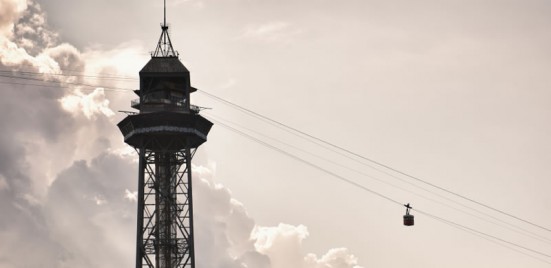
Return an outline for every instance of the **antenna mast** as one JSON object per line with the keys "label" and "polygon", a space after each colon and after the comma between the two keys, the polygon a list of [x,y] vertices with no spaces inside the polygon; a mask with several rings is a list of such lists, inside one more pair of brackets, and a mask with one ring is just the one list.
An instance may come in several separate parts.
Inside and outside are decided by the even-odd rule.
{"label": "antenna mast", "polygon": [[153,58],[162,57],[178,57],[178,53],[174,49],[172,45],[168,31],[168,26],[166,22],[166,0],[164,0],[164,12],[163,23],[161,26],[162,32],[155,50],[151,55]]}

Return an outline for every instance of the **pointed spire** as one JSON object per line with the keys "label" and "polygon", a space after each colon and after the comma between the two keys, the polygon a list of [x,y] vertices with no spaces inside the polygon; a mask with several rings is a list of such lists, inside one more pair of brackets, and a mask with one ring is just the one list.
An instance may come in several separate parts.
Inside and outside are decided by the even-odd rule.
{"label": "pointed spire", "polygon": [[172,45],[168,30],[168,26],[166,22],[166,0],[164,0],[164,18],[162,26],[161,24],[162,32],[158,42],[157,46],[155,50],[152,54],[151,56],[154,57],[178,57],[178,53],[174,49]]}

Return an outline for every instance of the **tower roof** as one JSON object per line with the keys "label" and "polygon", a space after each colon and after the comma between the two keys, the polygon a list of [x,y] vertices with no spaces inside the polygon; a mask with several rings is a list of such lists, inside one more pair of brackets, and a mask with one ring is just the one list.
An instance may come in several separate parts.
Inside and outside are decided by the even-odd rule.
{"label": "tower roof", "polygon": [[148,63],[144,66],[140,72],[140,74],[145,73],[189,73],[188,69],[185,67],[177,57],[152,57]]}

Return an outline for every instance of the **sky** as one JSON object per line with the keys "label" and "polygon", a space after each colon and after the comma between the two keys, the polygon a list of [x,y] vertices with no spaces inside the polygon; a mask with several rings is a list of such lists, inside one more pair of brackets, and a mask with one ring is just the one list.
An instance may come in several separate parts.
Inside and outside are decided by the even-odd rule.
{"label": "sky", "polygon": [[[452,192],[551,230],[551,168],[551,31],[551,2],[532,0],[433,1],[223,0],[167,0],[167,19],[173,44],[191,75],[192,85],[201,90],[192,96],[192,103],[207,108],[201,114],[216,122],[205,144],[198,149],[194,163],[197,268],[262,268],[479,267],[549,267],[551,262],[551,232],[476,204],[413,179],[355,157],[344,156],[278,128],[208,96],[202,90]],[[139,71],[147,62],[161,32],[162,1],[61,1],[0,0],[0,237],[0,268],[48,267],[130,267],[134,266],[137,175],[137,154],[124,143],[116,124],[126,116],[122,111],[130,111]],[[234,133],[224,125],[235,127],[338,176],[334,176]],[[404,203],[412,203],[416,226],[403,227]],[[34,80],[9,78],[31,74]],[[421,212],[447,220],[443,222]]]}

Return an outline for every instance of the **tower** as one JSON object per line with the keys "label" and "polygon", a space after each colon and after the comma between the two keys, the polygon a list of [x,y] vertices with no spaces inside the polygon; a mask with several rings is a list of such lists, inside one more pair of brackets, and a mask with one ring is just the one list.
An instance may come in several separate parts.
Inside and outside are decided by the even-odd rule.
{"label": "tower", "polygon": [[149,61],[140,72],[140,89],[134,91],[140,98],[131,102],[131,106],[140,111],[125,118],[117,124],[124,137],[124,141],[136,149],[139,155],[136,268],[148,267],[163,268],[195,267],[194,259],[193,210],[191,160],[198,146],[205,142],[212,123],[199,114],[199,108],[190,104],[190,93],[197,90],[190,85],[190,73],[180,61],[177,53],[172,46],[166,22],[166,0],[165,0],[164,21],[161,27],[162,31],[158,44]]}

